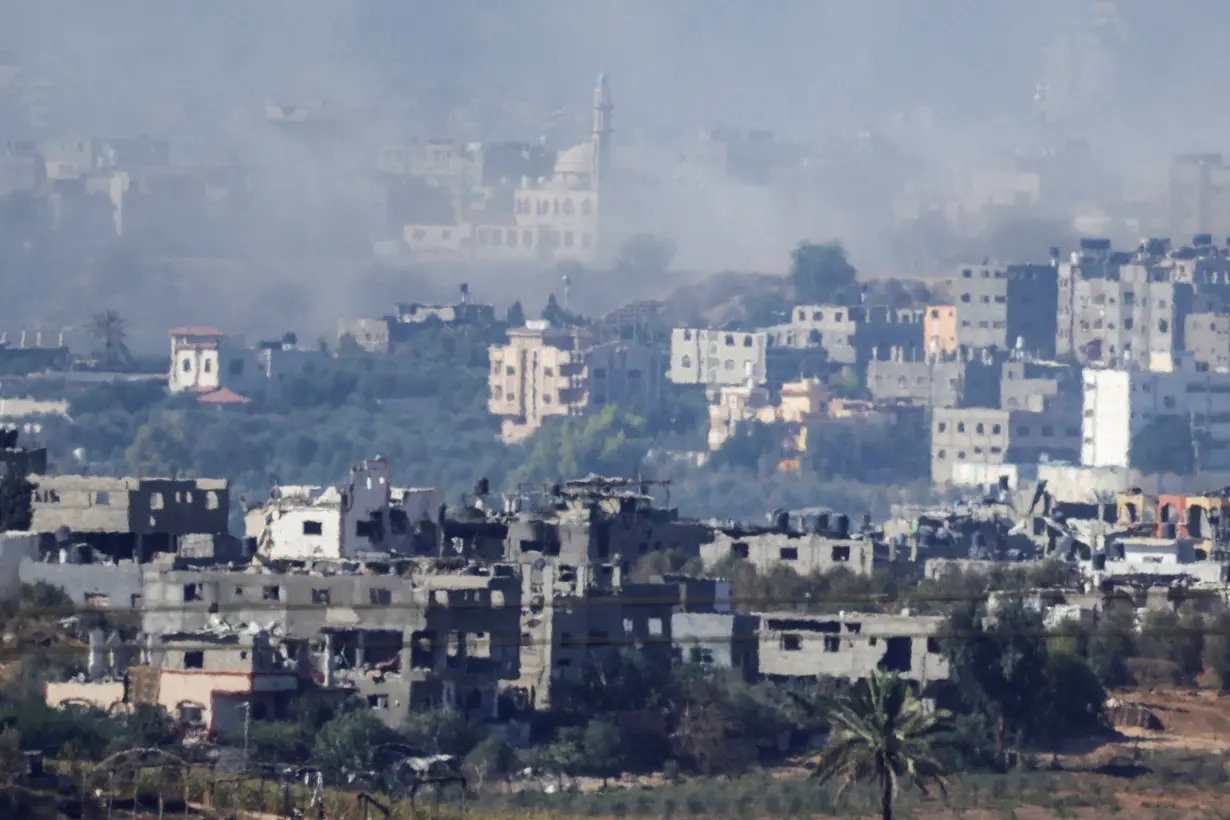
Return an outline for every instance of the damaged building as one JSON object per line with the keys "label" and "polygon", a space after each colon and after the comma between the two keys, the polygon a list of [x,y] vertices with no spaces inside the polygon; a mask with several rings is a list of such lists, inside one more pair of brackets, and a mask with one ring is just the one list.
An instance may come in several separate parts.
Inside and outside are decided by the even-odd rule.
{"label": "damaged building", "polygon": [[767,573],[778,567],[789,567],[802,576],[842,569],[860,576],[870,576],[878,565],[885,566],[891,559],[888,549],[878,545],[864,533],[852,533],[848,516],[822,513],[800,527],[792,526],[789,515],[780,513],[773,527],[754,527],[739,525],[714,527],[711,540],[700,546],[700,556],[707,570],[712,570],[729,560],[747,561],[761,573]]}

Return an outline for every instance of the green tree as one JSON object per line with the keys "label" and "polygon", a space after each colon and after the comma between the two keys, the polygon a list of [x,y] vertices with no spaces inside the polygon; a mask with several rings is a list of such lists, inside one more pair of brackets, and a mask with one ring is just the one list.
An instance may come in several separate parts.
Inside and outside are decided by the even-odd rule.
{"label": "green tree", "polygon": [[796,303],[809,304],[850,303],[857,299],[856,283],[857,271],[848,261],[844,247],[837,240],[822,244],[803,242],[792,252],[790,275]]}
{"label": "green tree", "polygon": [[509,327],[524,327],[526,320],[524,310],[519,300],[513,303],[508,309],[506,315],[506,322]]}
{"label": "green tree", "polygon": [[1136,655],[1136,644],[1135,613],[1129,602],[1112,602],[1105,605],[1098,623],[1089,637],[1088,659],[1091,667],[1106,688],[1127,685],[1131,680],[1127,660]]}
{"label": "green tree", "polygon": [[31,498],[34,489],[24,473],[11,468],[0,479],[0,532],[29,530],[32,521]]}
{"label": "green tree", "polygon": [[560,305],[554,293],[550,293],[546,306],[539,317],[549,323],[551,327],[558,328],[578,327],[588,325],[589,321],[585,317],[567,310]]}
{"label": "green tree", "polygon": [[465,755],[464,767],[474,787],[480,790],[490,779],[503,777],[510,773],[516,764],[516,751],[497,734],[491,733]]}
{"label": "green tree", "polygon": [[551,418],[529,441],[529,453],[509,481],[514,484],[520,481],[549,481],[586,475],[591,472],[603,475],[630,476],[639,468],[651,443],[646,431],[646,420],[623,412],[615,405],[609,404],[599,413],[585,417]]}
{"label": "green tree", "polygon": [[601,777],[605,787],[608,777],[621,775],[624,759],[622,738],[619,729],[611,720],[604,718],[596,718],[586,725],[582,739],[582,748],[587,768],[594,774]]}
{"label": "green tree", "polygon": [[121,364],[129,364],[133,359],[126,343],[127,331],[127,322],[115,311],[109,310],[93,315],[86,330],[101,350],[105,363],[109,369]]}
{"label": "green tree", "polygon": [[828,706],[827,711],[831,729],[828,743],[820,757],[813,775],[822,782],[838,781],[840,793],[853,784],[866,783],[876,788],[880,794],[881,817],[891,820],[896,798],[902,785],[912,786],[928,794],[928,786],[934,784],[943,794],[947,793],[944,769],[937,756],[950,716],[947,712],[930,710],[910,692],[906,681],[894,675],[877,673],[854,688],[852,693]]}
{"label": "green tree", "polygon": [[750,423],[738,425],[733,433],[711,457],[710,462],[714,468],[721,469],[725,468],[755,470],[765,461],[769,459],[775,460],[782,455],[781,433],[779,426],[753,421]]}
{"label": "green tree", "polygon": [[332,782],[346,782],[352,779],[366,780],[374,774],[379,746],[400,740],[397,734],[380,722],[369,710],[357,710],[340,714],[323,725],[315,736],[311,759]]}
{"label": "green tree", "polygon": [[1195,471],[1197,454],[1190,416],[1170,414],[1157,416],[1152,420],[1131,439],[1130,458],[1133,467],[1147,473],[1165,473],[1190,474]]}
{"label": "green tree", "polygon": [[402,734],[408,744],[419,749],[425,754],[447,754],[463,757],[477,744],[480,738],[474,727],[460,712],[450,709],[436,709],[423,712],[410,712],[401,728]]}

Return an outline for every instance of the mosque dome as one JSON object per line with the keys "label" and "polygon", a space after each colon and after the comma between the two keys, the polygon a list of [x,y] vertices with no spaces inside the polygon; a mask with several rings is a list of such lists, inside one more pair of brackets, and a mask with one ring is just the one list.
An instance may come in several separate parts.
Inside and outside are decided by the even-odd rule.
{"label": "mosque dome", "polygon": [[569,148],[558,155],[554,167],[554,174],[557,179],[563,178],[583,176],[588,178],[593,173],[594,163],[594,149],[591,142],[583,142]]}

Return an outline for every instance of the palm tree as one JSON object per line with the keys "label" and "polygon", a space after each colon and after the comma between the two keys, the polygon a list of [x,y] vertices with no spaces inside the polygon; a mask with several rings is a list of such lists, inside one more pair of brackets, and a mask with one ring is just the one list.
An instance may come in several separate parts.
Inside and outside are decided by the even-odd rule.
{"label": "palm tree", "polygon": [[115,311],[110,310],[93,315],[87,330],[104,352],[105,362],[108,367],[113,367],[118,363],[125,363],[132,359],[126,344],[126,334],[127,322]]}
{"label": "palm tree", "polygon": [[935,747],[939,745],[938,733],[947,730],[948,713],[931,709],[911,693],[905,679],[878,671],[845,697],[831,703],[824,709],[830,728],[829,739],[813,775],[822,782],[839,781],[838,797],[854,783],[870,783],[881,791],[883,820],[892,820],[895,799],[902,782],[928,794],[928,783],[934,783],[945,797],[947,788],[942,765],[935,756]]}

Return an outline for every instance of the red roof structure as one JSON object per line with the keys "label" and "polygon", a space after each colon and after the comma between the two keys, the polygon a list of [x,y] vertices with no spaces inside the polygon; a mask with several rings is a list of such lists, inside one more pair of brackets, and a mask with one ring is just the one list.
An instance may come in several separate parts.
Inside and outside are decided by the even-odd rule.
{"label": "red roof structure", "polygon": [[239,394],[227,387],[223,387],[219,389],[201,396],[198,400],[201,404],[215,405],[219,406],[224,405],[247,404],[251,400]]}

